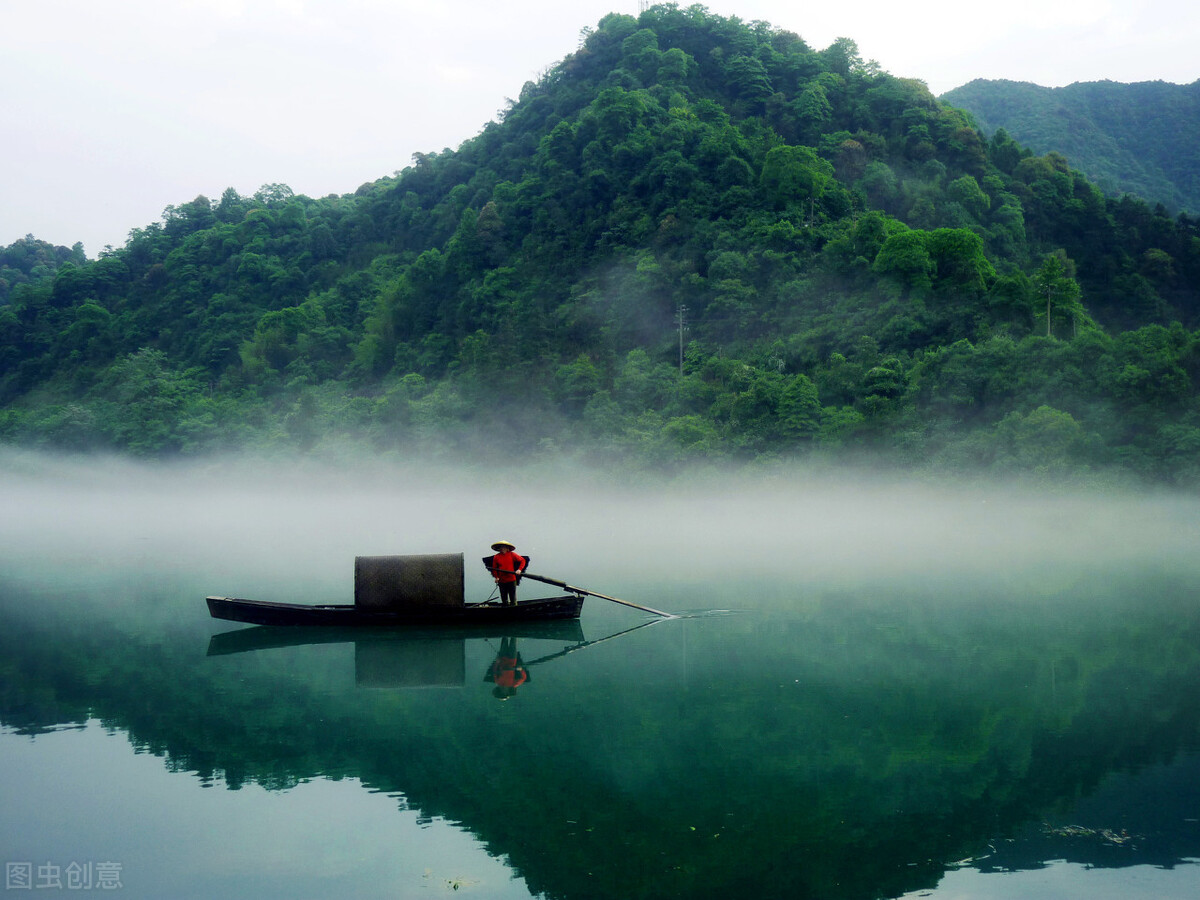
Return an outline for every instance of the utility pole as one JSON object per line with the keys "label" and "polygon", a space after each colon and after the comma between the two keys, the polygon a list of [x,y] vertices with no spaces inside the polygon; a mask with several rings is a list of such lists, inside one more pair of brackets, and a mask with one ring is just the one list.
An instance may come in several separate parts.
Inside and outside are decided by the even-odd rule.
{"label": "utility pole", "polygon": [[1046,305],[1047,327],[1046,337],[1051,337],[1051,302],[1053,291],[1053,285],[1048,283],[1046,287],[1047,307]]}
{"label": "utility pole", "polygon": [[687,329],[686,320],[688,309],[687,305],[679,304],[676,316],[678,324],[679,346],[679,373],[681,380],[683,376],[684,350],[684,334]]}

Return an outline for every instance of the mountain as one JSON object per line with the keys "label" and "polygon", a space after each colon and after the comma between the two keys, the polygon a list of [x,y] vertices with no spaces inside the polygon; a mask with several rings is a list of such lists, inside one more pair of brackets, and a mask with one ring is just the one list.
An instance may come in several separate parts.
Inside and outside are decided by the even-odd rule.
{"label": "mountain", "polygon": [[864,459],[896,466],[1068,478],[1108,472],[1189,484],[1199,478],[1200,223],[1129,198],[1110,199],[1055,152],[1040,157],[1001,133],[985,139],[966,113],[937,101],[921,81],[892,76],[863,61],[849,38],[817,51],[792,33],[691,8],[656,6],[638,16],[607,15],[574,52],[524,87],[517,101],[456,150],[415,155],[409,168],[344,195],[312,199],[275,183],[246,198],[233,190],[170,207],[121,248],[15,288],[0,310],[0,440],[13,444],[165,455],[247,448],[325,453],[349,442],[377,453],[518,459],[569,458],[607,466],[673,467],[696,460]]}
{"label": "mountain", "polygon": [[1200,212],[1200,81],[1185,86],[1160,81],[1126,84],[1108,81],[1072,84],[1058,89],[1002,80],[976,80],[942,95],[941,100],[970,111],[985,133],[1004,129],[1010,136],[1040,154],[1058,150],[1108,194],[1134,193],[1152,203],[1161,202],[1172,211]]}

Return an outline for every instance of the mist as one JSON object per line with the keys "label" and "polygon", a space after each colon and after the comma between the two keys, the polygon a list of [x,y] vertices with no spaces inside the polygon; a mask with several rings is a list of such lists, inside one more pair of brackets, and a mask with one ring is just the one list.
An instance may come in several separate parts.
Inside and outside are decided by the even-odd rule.
{"label": "mist", "polygon": [[261,599],[349,602],[355,555],[465,552],[468,598],[485,597],[491,585],[477,560],[497,538],[510,540],[534,561],[529,570],[605,593],[644,592],[651,583],[702,598],[731,598],[753,605],[748,585],[761,579],[796,587],[797,597],[815,589],[879,586],[896,577],[1041,590],[1049,573],[1058,579],[1133,567],[1189,570],[1200,530],[1200,501],[1185,495],[1051,491],[984,481],[942,484],[869,477],[850,471],[775,470],[741,474],[706,472],[628,485],[618,477],[581,470],[386,464],[364,460],[349,464],[228,458],[150,465],[109,458],[9,453],[0,458],[5,511],[0,521],[1,576],[19,581],[91,584],[113,570],[196,590]]}

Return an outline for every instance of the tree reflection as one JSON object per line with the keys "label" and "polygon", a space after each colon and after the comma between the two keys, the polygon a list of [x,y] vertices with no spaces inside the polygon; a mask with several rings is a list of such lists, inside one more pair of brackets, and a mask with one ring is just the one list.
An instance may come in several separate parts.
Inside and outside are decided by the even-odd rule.
{"label": "tree reflection", "polygon": [[[1108,774],[1171,761],[1200,736],[1200,614],[1184,586],[1146,581],[1139,588],[1091,581],[1039,598],[829,595],[767,613],[668,622],[622,638],[554,644],[555,639],[499,634],[499,643],[463,635],[354,642],[355,678],[346,678],[347,653],[314,641],[208,656],[207,634],[136,619],[137,603],[124,615],[79,617],[71,607],[9,589],[0,603],[0,653],[5,669],[0,715],[7,726],[28,732],[93,716],[129,733],[136,745],[168,757],[172,768],[236,786],[253,781],[275,790],[321,776],[354,776],[374,790],[405,795],[410,808],[462,823],[519,872],[533,890],[554,898],[781,896],[839,898],[894,896],[935,884],[950,863],[986,853],[989,843],[1096,789]],[[491,691],[461,688],[462,665],[493,686],[524,694],[520,704],[496,703]],[[414,662],[423,660],[437,690],[362,690],[379,686],[416,687]],[[553,661],[553,673],[528,694],[530,668]]]}

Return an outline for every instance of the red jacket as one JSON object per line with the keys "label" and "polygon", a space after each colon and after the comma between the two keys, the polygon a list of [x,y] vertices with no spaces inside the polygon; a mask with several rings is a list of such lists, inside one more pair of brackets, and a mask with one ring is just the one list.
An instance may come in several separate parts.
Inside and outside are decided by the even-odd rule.
{"label": "red jacket", "polygon": [[516,582],[516,574],[522,572],[527,564],[527,560],[513,551],[503,551],[495,554],[492,559],[492,572],[499,582],[507,583]]}
{"label": "red jacket", "polygon": [[497,686],[516,688],[523,684],[528,679],[528,674],[522,665],[519,657],[514,658],[499,656],[493,663],[492,671],[493,681]]}

